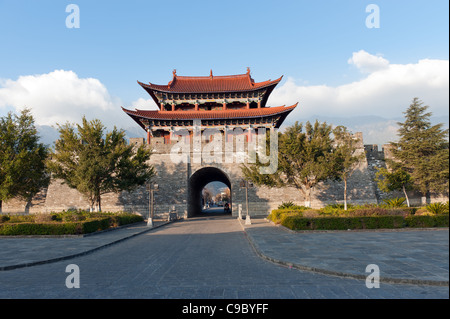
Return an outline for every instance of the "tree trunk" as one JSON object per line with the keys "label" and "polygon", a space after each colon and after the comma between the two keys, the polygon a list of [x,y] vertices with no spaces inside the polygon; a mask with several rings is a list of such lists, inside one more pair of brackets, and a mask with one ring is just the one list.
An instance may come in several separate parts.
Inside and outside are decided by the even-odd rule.
{"label": "tree trunk", "polygon": [[305,198],[305,205],[303,206],[308,207],[310,208],[311,206],[311,188],[307,188]]}
{"label": "tree trunk", "polygon": [[410,204],[409,199],[407,193],[405,189],[405,188],[404,184],[402,187],[406,200],[408,208],[409,206],[410,208]]}
{"label": "tree trunk", "polygon": [[31,205],[31,202],[32,198],[30,197],[27,201],[25,208],[25,213],[28,214],[29,214]]}
{"label": "tree trunk", "polygon": [[2,212],[2,200],[0,200],[0,215]]}
{"label": "tree trunk", "polygon": [[344,210],[347,210],[347,181],[345,177],[344,180]]}
{"label": "tree trunk", "polygon": [[98,195],[97,199],[98,207],[98,212],[101,212],[101,195]]}

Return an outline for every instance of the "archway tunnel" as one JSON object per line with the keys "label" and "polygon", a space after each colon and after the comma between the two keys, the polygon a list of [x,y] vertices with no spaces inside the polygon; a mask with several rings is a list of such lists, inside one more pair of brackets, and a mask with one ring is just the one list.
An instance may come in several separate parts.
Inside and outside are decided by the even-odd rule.
{"label": "archway tunnel", "polygon": [[220,182],[226,185],[230,190],[231,195],[231,183],[227,175],[221,170],[217,168],[213,167],[204,167],[195,172],[189,179],[188,194],[188,217],[196,216],[202,214],[203,205],[202,198],[202,191],[206,185],[212,182]]}

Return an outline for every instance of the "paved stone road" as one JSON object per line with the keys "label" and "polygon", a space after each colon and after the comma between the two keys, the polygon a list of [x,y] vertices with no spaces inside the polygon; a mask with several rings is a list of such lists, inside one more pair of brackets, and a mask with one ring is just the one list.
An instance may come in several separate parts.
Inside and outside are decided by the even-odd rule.
{"label": "paved stone road", "polygon": [[253,219],[252,224],[247,226],[242,222],[248,235],[258,251],[263,257],[286,264],[299,265],[299,269],[313,269],[317,272],[330,273],[353,276],[357,278],[364,278],[368,275],[364,272],[368,264],[376,264],[379,268],[381,278],[390,283],[420,283],[448,285],[449,279],[449,234],[448,229],[413,230],[409,229],[368,231],[312,231],[294,232],[268,222],[264,219]]}
{"label": "paved stone road", "polygon": [[[229,217],[203,217],[170,224],[149,232],[134,237],[90,254],[63,261],[0,272],[0,298],[186,298],[190,299],[203,298],[279,298],[283,299],[294,298],[449,298],[448,287],[382,284],[380,288],[367,289],[363,280],[347,279],[301,271],[280,266],[261,259],[255,253],[236,219]],[[68,289],[64,284],[68,275],[65,271],[67,264],[77,264],[80,270],[80,288]]]}

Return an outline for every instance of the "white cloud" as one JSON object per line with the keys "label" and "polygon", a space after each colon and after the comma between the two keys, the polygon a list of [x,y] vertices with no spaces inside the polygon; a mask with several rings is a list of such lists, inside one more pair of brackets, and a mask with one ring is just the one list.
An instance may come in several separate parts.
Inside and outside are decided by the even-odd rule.
{"label": "white cloud", "polygon": [[268,106],[289,105],[299,102],[298,106],[288,118],[289,122],[295,121],[296,118],[304,118],[316,115],[336,116],[338,117],[376,115],[388,118],[404,117],[402,113],[406,110],[414,97],[418,97],[426,104],[430,106],[429,111],[436,115],[448,114],[449,96],[449,60],[441,60],[424,59],[412,64],[391,64],[381,57],[370,55],[366,52],[360,51],[353,54],[351,61],[359,68],[372,71],[359,81],[337,86],[319,85],[307,85],[297,84],[293,78],[288,78],[283,85],[275,89],[269,99]]}
{"label": "white cloud", "polygon": [[141,98],[140,98],[137,100],[132,102],[131,105],[133,108],[145,110],[159,110],[157,106],[152,98],[147,99]]}
{"label": "white cloud", "polygon": [[367,52],[363,50],[359,50],[361,51],[354,52],[351,58],[346,61],[350,64],[354,64],[362,73],[370,73],[381,70],[386,69],[389,65],[389,61],[379,56],[372,55]]}
{"label": "white cloud", "polygon": [[[319,116],[336,117],[341,118],[374,115],[390,119],[403,117],[403,113],[409,105],[414,97],[419,97],[425,104],[430,105],[430,111],[435,115],[448,115],[449,95],[449,60],[424,59],[412,64],[391,64],[388,60],[361,50],[353,53],[348,61],[364,73],[363,78],[357,81],[336,86],[322,85],[310,85],[305,81],[298,82],[293,78],[289,78],[270,95],[268,106],[291,105],[299,101],[298,107],[288,117],[285,123],[289,124],[297,120]],[[74,71],[57,70],[44,74],[20,76],[17,80],[0,79],[0,116],[12,109],[31,108],[38,125],[52,125],[68,121],[79,123],[83,114],[89,119],[96,118],[101,119],[104,124],[110,127],[114,125],[125,129],[136,126],[136,123],[122,112],[120,99],[111,96],[106,87],[96,78],[80,78]],[[143,109],[158,109],[151,97],[147,99],[140,98],[124,107]],[[367,138],[381,134],[393,135],[395,129],[393,125],[379,129],[378,124],[367,128]]]}
{"label": "white cloud", "polygon": [[77,74],[72,71],[56,70],[46,74],[20,76],[17,80],[6,79],[0,82],[0,108],[12,107],[17,110],[27,107],[31,109],[37,124],[42,125],[54,125],[56,122],[62,124],[66,122],[79,122],[84,114],[88,119],[99,118],[107,125],[115,124],[114,117],[120,107],[118,107],[119,102],[110,96],[107,89],[98,79],[90,78],[79,78]]}

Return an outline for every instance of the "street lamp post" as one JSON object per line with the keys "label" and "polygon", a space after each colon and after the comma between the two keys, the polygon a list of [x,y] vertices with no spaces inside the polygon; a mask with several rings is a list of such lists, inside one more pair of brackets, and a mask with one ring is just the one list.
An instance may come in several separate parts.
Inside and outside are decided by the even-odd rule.
{"label": "street lamp post", "polygon": [[159,185],[157,184],[148,183],[148,189],[150,194],[149,199],[149,214],[147,222],[147,226],[149,227],[153,227],[154,209],[154,192],[159,190]]}
{"label": "street lamp post", "polygon": [[245,187],[246,201],[246,218],[245,223],[246,225],[250,225],[251,223],[251,221],[249,213],[248,193],[248,189],[249,187],[253,187],[253,183],[252,183],[247,180],[242,180],[240,184],[241,184],[241,187]]}

